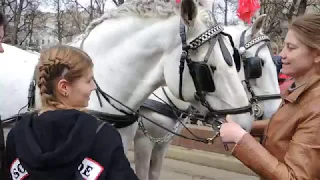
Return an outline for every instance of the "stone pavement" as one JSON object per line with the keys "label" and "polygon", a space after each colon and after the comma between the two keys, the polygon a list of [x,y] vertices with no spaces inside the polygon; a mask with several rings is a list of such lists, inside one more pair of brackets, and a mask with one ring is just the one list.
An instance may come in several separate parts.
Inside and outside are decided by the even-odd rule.
{"label": "stone pavement", "polygon": [[[159,180],[259,180],[259,178],[255,176],[251,176],[232,172],[224,170],[213,168],[207,166],[203,166],[186,162],[179,161],[171,159],[165,158],[160,178]],[[133,156],[133,152],[129,150],[128,157],[134,169]]]}

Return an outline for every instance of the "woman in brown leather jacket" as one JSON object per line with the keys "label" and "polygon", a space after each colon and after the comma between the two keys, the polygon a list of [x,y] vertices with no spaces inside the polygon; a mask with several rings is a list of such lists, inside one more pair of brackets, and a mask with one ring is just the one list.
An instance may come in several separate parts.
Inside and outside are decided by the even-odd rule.
{"label": "woman in brown leather jacket", "polygon": [[320,27],[320,14],[309,14],[298,17],[292,21],[288,28],[288,32],[286,36],[283,49],[280,54],[283,63],[282,70],[283,73],[294,78],[294,82],[284,94],[282,103],[270,120],[258,121],[253,124],[253,132],[264,131],[264,139],[262,145],[257,142],[252,136],[235,123],[229,118],[227,118],[227,123],[224,123],[221,128],[221,137],[224,142],[237,143],[231,153],[263,179],[278,180],[320,180],[320,35],[319,31]]}

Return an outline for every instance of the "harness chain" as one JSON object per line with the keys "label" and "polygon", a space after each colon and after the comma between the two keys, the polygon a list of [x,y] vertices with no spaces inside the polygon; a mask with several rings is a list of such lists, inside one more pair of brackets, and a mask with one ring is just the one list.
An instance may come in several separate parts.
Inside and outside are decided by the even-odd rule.
{"label": "harness chain", "polygon": [[[192,133],[185,125],[182,121],[182,119],[193,116],[193,111],[192,106],[188,106],[190,107],[185,111],[183,111],[176,107],[176,106],[169,97],[166,92],[164,88],[162,86],[162,90],[164,94],[169,102],[169,104],[155,94],[154,93],[152,94],[164,103],[161,103],[162,107],[169,108],[170,106],[171,110],[175,115],[175,117],[172,117],[169,115],[160,110],[157,111],[154,106],[151,107],[147,104],[143,104],[142,107],[145,107],[164,115],[173,119],[177,119],[177,121],[173,129],[174,132],[177,133],[180,123],[188,132],[189,130],[190,134],[197,138],[199,138],[199,137]],[[144,134],[146,136],[153,142],[159,144],[165,143],[170,141],[173,137],[175,135],[169,132],[167,134],[160,138],[155,138],[150,135],[146,129],[143,123],[142,118],[140,118],[138,122],[139,122],[139,128]],[[158,102],[153,100],[155,102],[154,103]],[[183,116],[186,115],[186,117]]]}

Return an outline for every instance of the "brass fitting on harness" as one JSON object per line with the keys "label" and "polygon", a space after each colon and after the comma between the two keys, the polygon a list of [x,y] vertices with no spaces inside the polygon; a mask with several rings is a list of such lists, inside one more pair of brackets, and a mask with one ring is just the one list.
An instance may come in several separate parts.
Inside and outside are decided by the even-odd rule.
{"label": "brass fitting on harness", "polygon": [[209,145],[213,144],[216,137],[219,137],[220,133],[218,132],[210,138],[207,138],[207,142],[208,140],[207,144]]}
{"label": "brass fitting on harness", "polygon": [[208,140],[207,144],[209,145],[213,144],[213,137],[209,138],[207,138],[207,142]]}

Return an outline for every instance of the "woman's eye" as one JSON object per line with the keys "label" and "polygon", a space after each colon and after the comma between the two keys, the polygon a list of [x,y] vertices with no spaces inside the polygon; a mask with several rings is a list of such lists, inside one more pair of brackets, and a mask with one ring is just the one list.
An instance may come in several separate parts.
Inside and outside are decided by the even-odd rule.
{"label": "woman's eye", "polygon": [[295,47],[291,45],[287,45],[287,48],[291,50],[294,49],[295,49]]}

